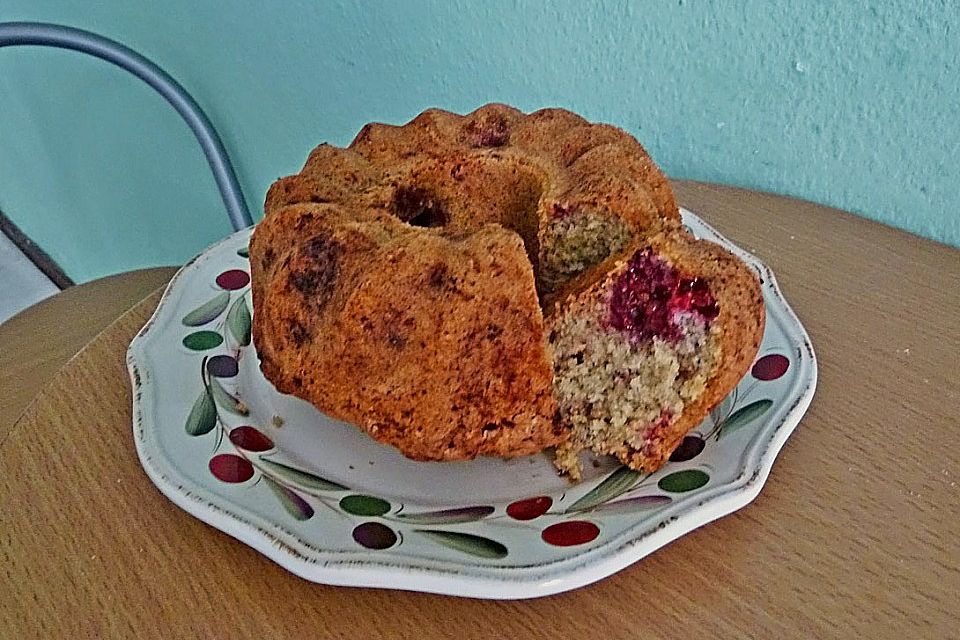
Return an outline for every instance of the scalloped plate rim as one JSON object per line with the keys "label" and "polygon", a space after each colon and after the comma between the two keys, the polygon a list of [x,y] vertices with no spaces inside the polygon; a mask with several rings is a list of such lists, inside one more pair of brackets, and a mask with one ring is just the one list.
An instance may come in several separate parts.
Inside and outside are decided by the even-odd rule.
{"label": "scalloped plate rim", "polygon": [[149,448],[144,421],[145,408],[151,405],[144,393],[152,374],[143,364],[147,359],[145,345],[147,336],[189,268],[210,255],[213,250],[243,234],[252,233],[252,228],[240,230],[214,243],[184,265],[169,282],[153,314],[129,344],[126,361],[133,391],[133,432],[137,455],[146,474],[162,494],[189,514],[252,547],[292,573],[310,581],[329,585],[399,589],[466,597],[509,600],[542,597],[585,586],[620,571],[686,533],[746,506],[758,496],[768,477],[777,456],[809,407],[816,389],[818,373],[816,356],[807,332],[784,297],[773,272],[757,258],[734,244],[689,209],[681,207],[681,212],[711,232],[725,246],[761,272],[779,304],[787,334],[800,342],[800,372],[790,395],[796,399],[764,441],[746,448],[746,473],[705,493],[704,499],[674,515],[659,518],[650,526],[634,525],[600,545],[560,560],[519,567],[486,567],[482,574],[462,570],[473,566],[447,561],[410,557],[385,561],[365,552],[337,552],[338,559],[323,558],[323,552],[315,553],[293,533],[247,511],[239,514],[209,498],[191,490],[167,474]]}

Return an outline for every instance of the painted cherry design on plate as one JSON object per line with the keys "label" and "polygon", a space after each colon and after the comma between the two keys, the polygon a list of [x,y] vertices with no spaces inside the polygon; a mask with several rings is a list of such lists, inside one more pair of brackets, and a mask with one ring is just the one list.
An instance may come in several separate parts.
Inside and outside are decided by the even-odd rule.
{"label": "painted cherry design on plate", "polygon": [[217,285],[226,290],[238,290],[244,288],[249,284],[250,280],[249,274],[245,271],[237,269],[222,272],[217,276],[216,281]]}
{"label": "painted cherry design on plate", "polygon": [[207,361],[207,372],[211,375],[218,378],[231,378],[237,376],[239,368],[237,359],[229,355],[217,355],[210,357]]}
{"label": "painted cherry design on plate", "polygon": [[270,450],[275,446],[272,440],[254,427],[250,426],[239,426],[230,431],[229,438],[232,443],[239,448],[246,451],[257,452],[262,452]]}
{"label": "painted cherry design on plate", "polygon": [[397,541],[397,536],[395,532],[387,526],[377,522],[366,522],[359,525],[353,529],[352,536],[355,541],[362,546],[369,549],[379,550],[386,549],[394,545]]}
{"label": "painted cherry design on plate", "polygon": [[507,506],[506,511],[509,516],[514,519],[523,521],[535,519],[548,511],[553,503],[552,498],[545,496],[539,496],[514,502]]}
{"label": "painted cherry design on plate", "polygon": [[683,462],[694,458],[702,452],[706,443],[703,437],[693,434],[684,437],[679,446],[673,452],[670,457],[670,461],[677,462]]}
{"label": "painted cherry design on plate", "polygon": [[231,483],[240,483],[248,480],[254,475],[254,469],[251,463],[243,457],[233,454],[220,454],[213,457],[209,462],[209,469],[216,478],[224,482]]}
{"label": "painted cherry design on plate", "polygon": [[789,368],[789,359],[780,354],[771,354],[762,357],[755,362],[751,370],[751,375],[756,379],[762,381],[769,381],[777,379],[783,376]]}
{"label": "painted cherry design on plate", "polygon": [[584,544],[596,539],[600,532],[599,528],[594,522],[575,520],[558,523],[550,526],[542,531],[541,536],[544,541],[553,546],[574,546]]}

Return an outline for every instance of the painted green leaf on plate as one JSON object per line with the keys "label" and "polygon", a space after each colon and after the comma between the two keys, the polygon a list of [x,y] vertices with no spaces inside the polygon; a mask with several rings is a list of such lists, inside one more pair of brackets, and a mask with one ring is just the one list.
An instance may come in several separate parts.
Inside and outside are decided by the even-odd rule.
{"label": "painted green leaf on plate", "polygon": [[296,519],[302,521],[310,519],[314,514],[313,508],[298,494],[267,476],[263,476],[267,485],[276,496],[286,511]]}
{"label": "painted green leaf on plate", "polygon": [[247,258],[249,258],[249,254],[248,247],[245,246],[237,250],[237,254],[242,257]]}
{"label": "painted green leaf on plate", "polygon": [[658,487],[662,490],[673,493],[682,493],[698,489],[706,485],[709,481],[709,475],[704,471],[697,469],[688,469],[675,472],[661,478],[658,483]]}
{"label": "painted green leaf on plate", "polygon": [[718,434],[719,439],[748,424],[765,414],[773,405],[773,401],[769,399],[762,399],[749,404],[739,409],[730,416],[723,424]]}
{"label": "painted green leaf on plate", "polygon": [[226,323],[231,333],[239,346],[246,346],[250,344],[251,332],[251,316],[245,300],[244,296],[240,296],[233,304],[227,314]]}
{"label": "painted green leaf on plate", "polygon": [[386,514],[392,508],[389,502],[378,497],[366,495],[355,494],[343,497],[338,504],[344,511],[353,515],[364,516],[380,516]]}
{"label": "painted green leaf on plate", "polygon": [[573,512],[584,511],[611,500],[621,495],[633,487],[644,474],[624,466],[621,466],[590,491],[567,508],[566,512]]}
{"label": "painted green leaf on plate", "polygon": [[403,513],[396,516],[399,520],[422,525],[449,524],[471,522],[480,520],[492,514],[495,510],[493,506],[473,506],[418,513]]}
{"label": "painted green leaf on plate", "polygon": [[259,460],[266,468],[289,481],[301,487],[322,491],[342,491],[347,490],[347,487],[325,479],[309,472],[280,463],[263,458]]}
{"label": "painted green leaf on plate", "polygon": [[594,514],[602,514],[606,515],[634,513],[656,509],[671,503],[673,500],[670,496],[656,495],[645,495],[606,503],[599,505],[590,511]]}
{"label": "painted green leaf on plate", "polygon": [[194,404],[187,418],[185,425],[186,433],[192,436],[199,436],[210,432],[216,424],[217,414],[213,399],[206,387],[204,387]]}
{"label": "painted green leaf on plate", "polygon": [[244,416],[249,414],[249,409],[235,397],[226,391],[218,379],[210,376],[209,381],[211,395],[218,406],[234,414]]}
{"label": "painted green leaf on plate", "polygon": [[184,316],[181,323],[186,326],[199,326],[208,323],[220,315],[226,308],[230,299],[230,295],[228,291],[223,291],[207,302],[193,310]]}
{"label": "painted green leaf on plate", "polygon": [[433,542],[466,554],[487,559],[502,559],[508,555],[507,547],[496,541],[480,536],[460,532],[414,529],[413,531]]}
{"label": "painted green leaf on plate", "polygon": [[220,346],[223,342],[223,338],[221,334],[215,331],[207,330],[192,332],[182,339],[182,344],[187,348],[194,351],[202,351],[212,349]]}

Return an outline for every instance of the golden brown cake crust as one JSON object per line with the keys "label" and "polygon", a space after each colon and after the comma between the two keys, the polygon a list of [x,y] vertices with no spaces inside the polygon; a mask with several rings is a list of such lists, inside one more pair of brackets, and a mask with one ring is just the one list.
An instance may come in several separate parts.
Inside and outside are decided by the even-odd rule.
{"label": "golden brown cake crust", "polygon": [[475,229],[487,223],[497,223],[520,233],[536,270],[539,254],[539,234],[543,222],[561,213],[589,207],[600,208],[627,222],[638,235],[678,225],[680,214],[667,180],[639,142],[625,132],[610,125],[590,123],[574,113],[560,109],[545,109],[527,114],[502,104],[489,104],[463,116],[436,109],[427,110],[405,125],[366,124],[346,149],[324,144],[314,149],[300,173],[277,180],[268,191],[265,206],[266,215],[291,203],[337,203],[351,210],[373,208],[391,212],[403,219],[415,218],[424,208],[441,213],[445,225],[463,230]]}
{"label": "golden brown cake crust", "polygon": [[[265,217],[253,234],[250,249],[254,310],[253,336],[265,376],[281,391],[304,398],[326,413],[358,425],[377,440],[396,446],[408,457],[423,460],[468,459],[478,455],[521,456],[564,441],[568,435],[558,422],[551,356],[537,294],[548,304],[587,288],[622,261],[621,244],[602,241],[606,220],[617,237],[641,239],[655,236],[679,263],[722,281],[723,364],[705,392],[664,434],[657,452],[619,456],[634,467],[662,463],[682,437],[734,385],[749,364],[762,331],[762,304],[743,266],[717,246],[687,238],[668,181],[638,141],[617,127],[592,123],[564,109],[546,109],[526,114],[506,105],[490,104],[464,116],[431,108],[404,125],[367,124],[346,149],[323,144],[313,150],[299,174],[279,179],[267,192]],[[593,247],[578,257],[575,245],[559,247],[557,240],[581,213],[583,246]],[[579,279],[575,273],[609,254],[615,256]],[[573,260],[561,269],[553,269],[559,259]]]}
{"label": "golden brown cake crust", "polygon": [[534,453],[563,439],[554,423],[551,367],[544,344],[543,320],[536,300],[532,270],[517,235],[492,224],[466,236],[415,230],[389,216],[373,213],[352,219],[335,205],[292,205],[274,213],[259,225],[250,246],[255,314],[254,337],[264,374],[280,391],[304,398],[331,415],[363,427],[374,439],[397,446],[406,456],[419,460],[462,459],[483,455],[512,456]]}

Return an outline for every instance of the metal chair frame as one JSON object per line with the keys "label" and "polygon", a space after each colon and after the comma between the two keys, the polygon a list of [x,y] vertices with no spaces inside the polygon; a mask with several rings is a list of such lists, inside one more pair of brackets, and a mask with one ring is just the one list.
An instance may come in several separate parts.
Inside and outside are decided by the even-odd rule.
{"label": "metal chair frame", "polygon": [[209,119],[196,102],[179,83],[154,63],[125,45],[88,31],[55,24],[31,22],[0,22],[0,48],[19,45],[52,47],[76,51],[102,59],[126,70],[145,82],[165,98],[181,116],[191,129],[202,148],[213,174],[234,231],[252,226],[253,221],[231,163],[220,138]]}

